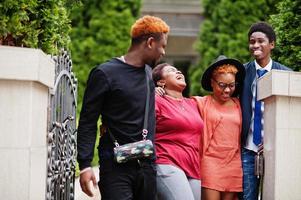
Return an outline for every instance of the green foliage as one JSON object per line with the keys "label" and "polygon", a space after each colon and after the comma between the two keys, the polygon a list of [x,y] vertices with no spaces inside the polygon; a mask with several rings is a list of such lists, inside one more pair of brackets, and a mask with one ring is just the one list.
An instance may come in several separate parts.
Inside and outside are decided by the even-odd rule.
{"label": "green foliage", "polygon": [[248,50],[248,42],[247,33],[251,24],[261,20],[262,21],[267,19],[269,13],[272,13],[276,10],[272,3],[267,0],[260,0],[256,1],[250,0],[239,1],[231,0],[202,0],[205,12],[205,19],[200,28],[199,39],[195,47],[200,54],[200,63],[191,69],[190,73],[191,77],[191,94],[194,95],[206,94],[206,92],[201,89],[200,80],[204,71],[219,55],[223,54],[228,57],[235,58],[243,62],[245,62],[251,59]]}
{"label": "green foliage", "polygon": [[278,14],[272,15],[270,20],[276,32],[277,36],[277,43],[276,48],[274,52],[273,58],[277,60],[281,63],[297,71],[301,70],[301,0],[282,0],[277,6]]}
{"label": "green foliage", "polygon": [[78,90],[78,112],[81,108],[82,100],[87,78],[91,69],[97,65],[113,57],[123,55],[126,51],[130,44],[130,30],[131,26],[134,22],[139,14],[140,8],[140,0],[113,0],[115,1],[107,0],[90,0],[84,2],[82,5],[74,9],[72,13],[71,51],[73,60],[74,70],[79,81]]}
{"label": "green foliage", "polygon": [[68,34],[71,28],[68,13],[73,4],[73,0],[3,0],[0,5],[0,44],[15,46],[21,46],[35,48],[41,48],[46,53],[57,53],[60,48],[66,48],[70,39],[69,38]]}

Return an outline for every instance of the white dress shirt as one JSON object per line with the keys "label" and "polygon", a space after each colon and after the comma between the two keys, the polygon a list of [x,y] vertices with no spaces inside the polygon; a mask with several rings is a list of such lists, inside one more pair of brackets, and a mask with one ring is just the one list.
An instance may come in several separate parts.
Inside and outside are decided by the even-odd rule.
{"label": "white dress shirt", "polygon": [[[252,94],[253,92],[252,109],[252,116],[249,131],[245,147],[247,149],[256,152],[258,151],[258,146],[255,144],[253,142],[254,117],[255,103],[255,97],[257,84],[258,76],[256,72],[256,76],[251,86]],[[269,62],[265,67],[261,67],[255,60],[255,64],[256,70],[257,72],[257,69],[264,69],[268,71],[268,72],[271,71],[272,67],[272,60],[271,58]],[[264,102],[262,102],[261,107],[262,113],[264,110]],[[262,129],[262,139],[264,133]]]}

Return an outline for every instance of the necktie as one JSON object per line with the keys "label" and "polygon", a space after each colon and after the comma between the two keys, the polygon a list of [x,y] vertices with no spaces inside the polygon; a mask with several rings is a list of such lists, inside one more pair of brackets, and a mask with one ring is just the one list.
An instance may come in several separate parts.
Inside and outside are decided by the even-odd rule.
{"label": "necktie", "polygon": [[[253,136],[253,140],[254,144],[259,145],[261,143],[262,137],[261,133],[262,129],[262,116],[261,105],[261,101],[257,101],[257,90],[256,88],[255,102],[254,119],[254,125]],[[262,70],[258,69],[257,71],[258,77],[260,77],[264,75],[267,71],[266,69]]]}

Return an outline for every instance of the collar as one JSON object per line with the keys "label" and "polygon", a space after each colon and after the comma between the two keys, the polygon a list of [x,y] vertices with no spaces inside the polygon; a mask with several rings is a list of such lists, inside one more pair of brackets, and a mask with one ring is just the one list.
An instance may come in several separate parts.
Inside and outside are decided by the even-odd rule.
{"label": "collar", "polygon": [[268,71],[268,72],[271,71],[272,67],[272,60],[270,57],[270,60],[268,64],[264,67],[262,68],[256,61],[255,59],[255,64],[256,70],[259,69],[264,69]]}
{"label": "collar", "polygon": [[117,59],[118,59],[124,63],[126,63],[124,56],[123,54],[121,57],[117,57]]}

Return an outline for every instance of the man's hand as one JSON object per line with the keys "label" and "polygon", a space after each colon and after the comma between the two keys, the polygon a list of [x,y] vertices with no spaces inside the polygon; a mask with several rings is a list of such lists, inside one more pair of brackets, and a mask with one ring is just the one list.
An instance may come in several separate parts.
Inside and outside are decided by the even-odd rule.
{"label": "man's hand", "polygon": [[80,185],[82,189],[82,191],[88,195],[88,196],[93,197],[93,193],[90,186],[91,180],[95,189],[97,187],[97,183],[96,178],[92,169],[91,168],[87,170],[86,170],[82,173],[80,175]]}
{"label": "man's hand", "polygon": [[164,96],[166,94],[165,91],[162,87],[155,87],[155,94],[156,94],[160,96]]}

